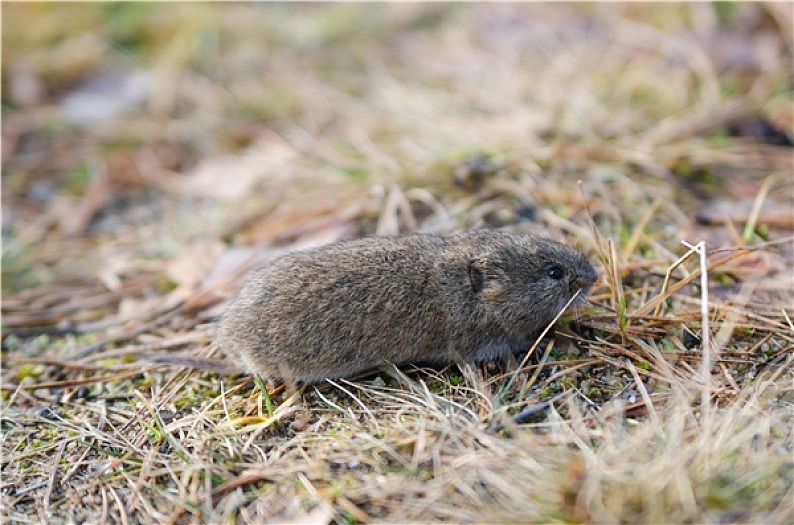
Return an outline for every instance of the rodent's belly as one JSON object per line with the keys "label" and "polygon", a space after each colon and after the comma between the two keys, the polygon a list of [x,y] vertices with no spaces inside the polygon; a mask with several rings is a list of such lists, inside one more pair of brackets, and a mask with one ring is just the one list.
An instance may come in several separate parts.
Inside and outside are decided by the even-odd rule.
{"label": "rodent's belly", "polygon": [[473,359],[477,362],[488,362],[500,359],[508,354],[513,354],[524,353],[529,347],[533,338],[529,335],[516,338],[504,337],[485,342],[474,349]]}

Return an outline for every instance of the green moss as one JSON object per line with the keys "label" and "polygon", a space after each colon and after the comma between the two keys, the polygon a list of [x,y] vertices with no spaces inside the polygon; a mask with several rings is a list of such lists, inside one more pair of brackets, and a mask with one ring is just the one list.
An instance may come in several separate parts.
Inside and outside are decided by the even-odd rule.
{"label": "green moss", "polygon": [[69,172],[65,182],[64,189],[70,194],[79,196],[84,194],[86,189],[92,178],[93,174],[93,170],[88,162],[83,162]]}
{"label": "green moss", "polygon": [[719,24],[722,26],[726,26],[735,20],[738,10],[737,6],[734,2],[726,1],[717,1],[712,4]]}
{"label": "green moss", "polygon": [[725,129],[721,129],[716,133],[709,138],[708,143],[712,147],[720,149],[729,147],[734,139],[730,135]]}
{"label": "green moss", "polygon": [[20,382],[29,377],[34,378],[39,377],[43,375],[45,371],[45,367],[40,364],[31,364],[27,363],[20,366],[17,372],[17,380]]}
{"label": "green moss", "polygon": [[342,508],[336,508],[337,511],[345,522],[349,525],[357,525],[359,522],[346,510]]}
{"label": "green moss", "polygon": [[460,386],[464,384],[465,382],[465,378],[460,375],[454,374],[448,378],[448,379],[451,385],[456,386]]}

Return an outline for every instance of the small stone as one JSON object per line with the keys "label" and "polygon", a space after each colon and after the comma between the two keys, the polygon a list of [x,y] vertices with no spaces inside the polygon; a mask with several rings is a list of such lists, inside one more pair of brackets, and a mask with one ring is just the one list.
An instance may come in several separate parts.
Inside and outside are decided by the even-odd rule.
{"label": "small stone", "polygon": [[301,432],[305,430],[308,426],[308,421],[304,419],[300,418],[296,419],[290,423],[289,427],[292,431],[297,432]]}

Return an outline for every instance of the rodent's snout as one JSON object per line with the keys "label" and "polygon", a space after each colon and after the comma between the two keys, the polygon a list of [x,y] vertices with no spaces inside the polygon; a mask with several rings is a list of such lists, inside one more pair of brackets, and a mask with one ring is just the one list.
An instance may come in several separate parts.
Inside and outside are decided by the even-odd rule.
{"label": "rodent's snout", "polygon": [[592,264],[588,263],[579,274],[575,282],[576,286],[581,289],[589,289],[598,281],[599,277],[599,273]]}

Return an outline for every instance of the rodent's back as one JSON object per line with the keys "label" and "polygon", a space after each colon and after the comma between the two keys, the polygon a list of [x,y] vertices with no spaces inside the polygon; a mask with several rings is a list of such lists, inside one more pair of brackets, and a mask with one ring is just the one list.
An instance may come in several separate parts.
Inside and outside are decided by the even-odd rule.
{"label": "rodent's back", "polygon": [[306,381],[349,375],[374,367],[373,362],[404,362],[414,359],[427,359],[428,348],[441,344],[448,336],[443,304],[445,299],[439,288],[438,264],[448,245],[446,238],[434,236],[414,236],[410,238],[392,238],[364,239],[286,255],[254,271],[237,298],[227,310],[220,323],[218,340],[222,347],[243,360],[248,367],[266,375]]}

